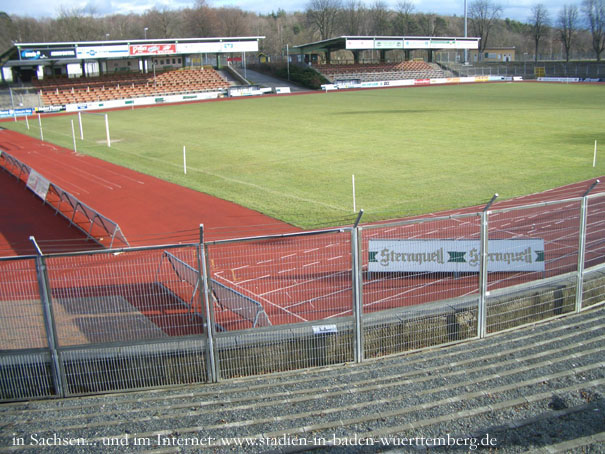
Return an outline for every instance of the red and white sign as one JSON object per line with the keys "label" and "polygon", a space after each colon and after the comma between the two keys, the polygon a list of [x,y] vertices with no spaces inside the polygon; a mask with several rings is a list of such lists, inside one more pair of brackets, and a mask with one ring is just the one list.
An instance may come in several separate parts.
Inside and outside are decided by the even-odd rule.
{"label": "red and white sign", "polygon": [[130,56],[143,55],[155,55],[176,54],[176,44],[142,44],[140,45],[130,45],[129,52]]}

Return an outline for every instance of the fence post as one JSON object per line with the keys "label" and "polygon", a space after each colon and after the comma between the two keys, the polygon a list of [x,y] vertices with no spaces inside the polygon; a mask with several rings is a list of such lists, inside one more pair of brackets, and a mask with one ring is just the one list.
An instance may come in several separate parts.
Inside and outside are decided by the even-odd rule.
{"label": "fence post", "polygon": [[480,213],[481,219],[480,244],[480,259],[479,282],[479,296],[478,319],[478,330],[477,334],[480,339],[486,336],[486,304],[487,282],[487,263],[488,241],[488,212],[484,211]]}
{"label": "fence post", "polygon": [[578,260],[576,286],[576,293],[575,312],[578,313],[582,310],[583,290],[583,281],[585,257],[586,235],[587,212],[588,204],[588,195],[600,181],[597,179],[583,195],[581,201],[579,235]]}
{"label": "fence post", "polygon": [[198,249],[198,261],[199,279],[202,284],[203,292],[200,292],[200,303],[203,304],[205,319],[205,328],[207,343],[206,353],[207,375],[209,383],[214,383],[219,380],[219,376],[216,361],[214,339],[214,320],[213,307],[211,303],[210,292],[208,282],[208,269],[206,259],[206,251],[204,241],[204,230],[203,225],[200,225],[200,239]]}
{"label": "fence post", "polygon": [[488,230],[489,224],[488,220],[489,216],[489,208],[495,201],[499,194],[495,194],[480,214],[481,218],[480,245],[480,260],[479,283],[479,296],[478,319],[478,331],[477,333],[479,338],[485,338],[487,330],[486,326],[487,316],[486,299],[487,295],[488,273]]}
{"label": "fence post", "polygon": [[37,253],[36,262],[36,271],[40,296],[43,312],[45,328],[49,350],[51,355],[51,367],[56,394],[61,397],[65,397],[65,381],[64,372],[61,366],[58,353],[56,331],[53,313],[50,300],[47,270],[43,254],[34,237],[30,235],[29,239],[33,243]]}
{"label": "fence post", "polygon": [[354,350],[355,362],[359,363],[363,361],[364,351],[363,341],[362,318],[363,305],[362,302],[362,267],[360,257],[360,251],[361,247],[360,240],[362,229],[356,225],[351,231],[352,268],[352,284],[354,327]]}

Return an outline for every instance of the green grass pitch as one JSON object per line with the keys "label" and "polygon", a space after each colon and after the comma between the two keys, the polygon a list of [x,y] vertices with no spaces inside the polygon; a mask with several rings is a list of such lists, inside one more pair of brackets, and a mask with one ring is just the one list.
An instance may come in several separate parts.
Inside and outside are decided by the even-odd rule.
{"label": "green grass pitch", "polygon": [[[395,218],[484,203],[499,192],[501,200],[603,175],[605,168],[605,86],[526,83],[508,83],[369,90],[277,97],[252,98],[108,112],[112,145],[106,148],[103,116],[83,115],[85,140],[80,142],[77,115],[43,117],[44,140],[73,149],[70,120],[74,120],[78,151],[232,201],[303,228],[346,224],[354,219],[351,175],[355,175],[357,209],[364,208],[364,221]],[[39,137],[38,121],[32,118],[28,132],[23,121],[3,123],[3,126]],[[595,168],[592,164],[595,139],[603,150]],[[183,174],[183,145],[187,151],[187,175]]]}

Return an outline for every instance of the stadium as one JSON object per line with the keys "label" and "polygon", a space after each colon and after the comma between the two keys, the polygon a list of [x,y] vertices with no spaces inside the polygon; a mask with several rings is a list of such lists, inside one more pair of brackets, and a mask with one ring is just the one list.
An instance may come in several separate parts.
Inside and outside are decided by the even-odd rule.
{"label": "stadium", "polygon": [[[598,343],[605,282],[605,190],[599,144],[604,143],[604,89],[598,82],[567,78],[525,81],[517,76],[460,76],[431,62],[413,60],[389,62],[389,51],[477,49],[477,38],[343,37],[299,46],[294,63],[311,68],[324,78],[321,90],[305,91],[285,80],[270,88],[254,80],[258,73],[249,66],[263,36],[228,38],[18,44],[0,57],[4,82],[27,81],[32,88],[11,91],[11,108],[0,111],[0,184],[5,195],[0,264],[1,326],[0,399],[8,402],[204,384],[211,385],[267,374],[328,370],[350,364],[382,366],[398,355],[418,352],[437,357],[437,347],[465,348],[472,339],[494,342],[550,320],[554,331],[572,317],[594,316],[595,327],[585,336]],[[565,383],[564,391],[602,390],[603,378],[587,365],[587,386]],[[350,50],[353,64],[330,63],[330,52]],[[359,52],[372,53],[375,63],[360,63]],[[376,436],[380,429],[362,429]]]}

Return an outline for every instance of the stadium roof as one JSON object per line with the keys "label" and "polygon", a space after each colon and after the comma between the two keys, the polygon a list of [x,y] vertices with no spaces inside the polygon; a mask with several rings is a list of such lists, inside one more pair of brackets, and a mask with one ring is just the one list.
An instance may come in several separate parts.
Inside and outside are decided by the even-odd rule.
{"label": "stadium roof", "polygon": [[438,37],[434,36],[430,37],[416,36],[342,36],[312,43],[292,47],[304,54],[315,52],[329,52],[339,50],[393,50],[397,49],[404,50],[429,49],[477,49],[480,38],[474,37]]}

